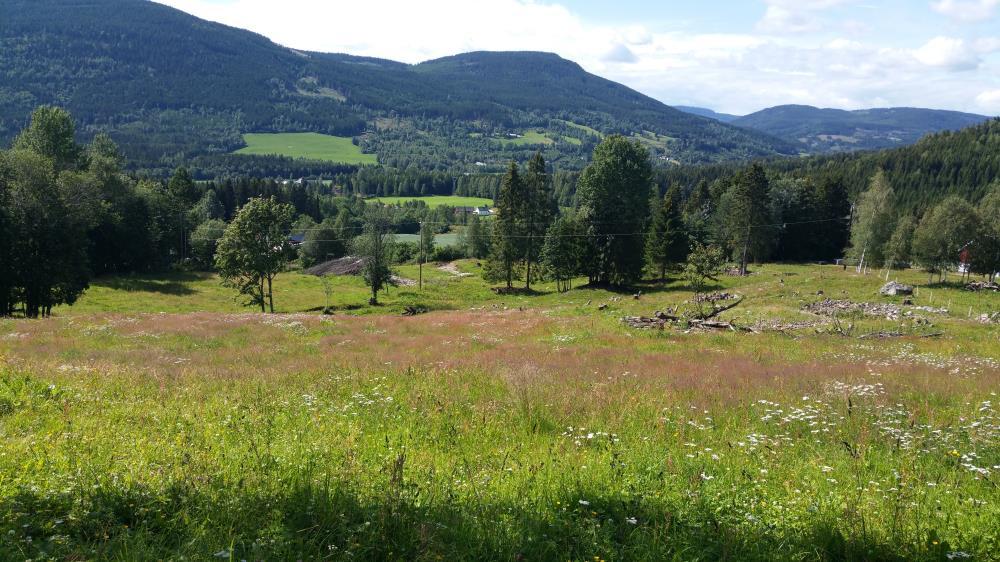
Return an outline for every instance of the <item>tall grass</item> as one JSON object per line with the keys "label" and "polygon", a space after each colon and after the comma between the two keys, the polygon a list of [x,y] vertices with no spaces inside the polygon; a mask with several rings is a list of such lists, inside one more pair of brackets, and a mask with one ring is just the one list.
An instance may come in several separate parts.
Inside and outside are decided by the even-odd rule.
{"label": "tall grass", "polygon": [[[681,287],[631,300],[597,290],[540,296],[530,308],[498,299],[414,317],[223,314],[79,313],[42,321],[1,321],[0,329],[0,559],[108,560],[722,560],[991,560],[1000,552],[1000,414],[996,412],[1000,377],[999,331],[954,314],[933,318],[944,337],[871,341],[806,330],[786,335],[647,333],[621,327],[618,317],[686,298]],[[797,317],[798,299],[826,270],[803,268],[778,285],[778,274],[734,281],[749,300],[735,315]],[[868,279],[831,277],[820,281],[828,293],[871,299]],[[937,288],[937,296],[967,303],[985,297]],[[462,291],[477,292],[479,280],[465,280]],[[858,320],[872,330],[885,321]]]}

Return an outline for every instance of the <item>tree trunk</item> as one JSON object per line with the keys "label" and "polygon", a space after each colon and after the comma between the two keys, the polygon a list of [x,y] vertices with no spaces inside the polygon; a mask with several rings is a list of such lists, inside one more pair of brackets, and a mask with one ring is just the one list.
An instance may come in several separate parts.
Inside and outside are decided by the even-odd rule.
{"label": "tree trunk", "polygon": [[274,313],[273,298],[272,281],[272,277],[270,274],[267,278],[268,296],[269,305],[270,313],[272,314]]}

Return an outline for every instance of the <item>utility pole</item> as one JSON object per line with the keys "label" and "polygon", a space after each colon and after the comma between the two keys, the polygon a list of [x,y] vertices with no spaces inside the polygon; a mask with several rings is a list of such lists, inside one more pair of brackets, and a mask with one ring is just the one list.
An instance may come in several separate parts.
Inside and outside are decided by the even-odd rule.
{"label": "utility pole", "polygon": [[422,221],[419,223],[420,227],[420,236],[419,240],[420,252],[420,257],[418,266],[419,272],[418,290],[422,291],[422,272],[424,260],[424,242],[425,238],[424,233],[424,224]]}

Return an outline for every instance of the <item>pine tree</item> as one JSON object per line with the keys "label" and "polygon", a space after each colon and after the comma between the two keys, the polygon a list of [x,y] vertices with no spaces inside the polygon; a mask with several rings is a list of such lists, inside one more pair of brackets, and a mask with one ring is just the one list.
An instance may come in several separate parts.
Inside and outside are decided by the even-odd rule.
{"label": "pine tree", "polygon": [[555,220],[547,232],[542,251],[542,261],[550,278],[556,281],[558,292],[564,292],[570,289],[572,280],[580,272],[585,243],[585,239],[581,236],[581,229],[579,223],[574,216],[564,215]]}
{"label": "pine tree", "polygon": [[549,226],[554,219],[557,210],[553,196],[551,179],[546,169],[546,163],[540,152],[536,152],[527,165],[527,171],[524,177],[524,197],[520,211],[520,217],[523,221],[522,231],[525,237],[523,249],[523,260],[526,266],[525,282],[528,290],[533,279],[532,264],[539,261],[543,242]]}
{"label": "pine tree", "polygon": [[497,202],[497,214],[494,218],[490,253],[484,269],[485,279],[493,281],[504,281],[508,289],[513,287],[517,264],[523,253],[524,236],[522,228],[524,221],[521,214],[524,209],[525,187],[516,162],[511,162],[503,179]]}
{"label": "pine tree", "polygon": [[667,191],[662,200],[656,200],[653,206],[653,216],[649,232],[646,239],[646,252],[647,260],[658,274],[661,281],[665,280],[667,269],[672,265],[683,263],[686,258],[688,247],[688,242],[680,212],[680,202],[681,194],[678,184],[673,184]]}
{"label": "pine tree", "polygon": [[701,180],[695,186],[684,205],[683,216],[684,225],[688,233],[688,237],[692,241],[704,242],[708,236],[709,222],[713,213],[713,202],[707,181]]}
{"label": "pine tree", "polygon": [[741,274],[746,274],[748,260],[759,262],[768,257],[773,244],[775,231],[771,226],[770,184],[764,169],[758,164],[754,164],[735,177],[729,189],[722,195],[716,216],[720,236],[727,246],[733,258],[739,261]]}
{"label": "pine tree", "polygon": [[467,254],[472,258],[483,259],[487,257],[489,250],[489,234],[483,223],[478,215],[473,215],[470,219],[465,233],[467,250]]}

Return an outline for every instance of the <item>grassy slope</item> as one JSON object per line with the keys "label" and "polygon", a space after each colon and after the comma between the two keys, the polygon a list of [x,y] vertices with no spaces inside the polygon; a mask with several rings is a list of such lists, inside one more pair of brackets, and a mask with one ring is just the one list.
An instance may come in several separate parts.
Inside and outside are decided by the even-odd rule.
{"label": "grassy slope", "polygon": [[391,204],[400,205],[412,201],[422,201],[429,207],[436,207],[446,205],[455,207],[464,206],[472,207],[479,206],[492,206],[493,202],[489,199],[474,197],[452,196],[430,196],[426,197],[380,197],[371,199],[371,201],[377,201],[386,204]]}
{"label": "grassy slope", "polygon": [[360,148],[353,144],[351,138],[326,135],[315,133],[253,133],[243,135],[248,146],[236,151],[237,154],[264,155],[274,154],[296,158],[303,158],[349,164],[377,164],[376,155],[362,153]]}
{"label": "grassy slope", "polygon": [[553,140],[544,134],[534,130],[524,132],[519,138],[508,138],[498,139],[501,144],[518,146],[539,145],[549,145],[554,143]]}
{"label": "grassy slope", "polygon": [[[919,287],[916,304],[950,305],[956,313],[931,318],[943,337],[863,340],[801,330],[793,334],[642,332],[622,327],[619,317],[679,305],[691,295],[682,285],[647,286],[641,299],[588,289],[526,297],[497,297],[478,276],[459,278],[429,266],[425,292],[394,288],[377,310],[365,305],[365,290],[356,278],[335,279],[334,302],[355,315],[174,314],[192,310],[235,312],[230,294],[209,277],[101,281],[75,306],[45,321],[0,320],[0,440],[0,558],[127,558],[342,559],[799,560],[803,559],[940,560],[958,550],[986,560],[1000,549],[1000,510],[993,466],[1000,464],[1000,417],[994,410],[1000,379],[1000,329],[969,322],[966,314],[1000,308],[1000,298],[943,287]],[[768,265],[748,279],[724,279],[724,288],[748,295],[746,303],[726,316],[748,322],[761,318],[812,319],[797,310],[821,289],[830,297],[877,301],[878,280],[831,267]],[[316,279],[288,273],[278,277],[276,304],[285,312],[323,306],[323,293]],[[406,303],[446,309],[413,318],[395,316]],[[854,320],[862,331],[898,327],[885,320]],[[924,275],[906,271],[901,278],[920,284]],[[475,263],[461,262],[460,270],[476,272]]]}
{"label": "grassy slope", "polygon": [[[438,247],[447,246],[458,246],[460,239],[459,234],[454,232],[451,232],[443,234],[436,234],[434,238],[434,245]],[[420,238],[420,234],[401,234],[396,235],[396,239],[400,241],[419,243]]]}

